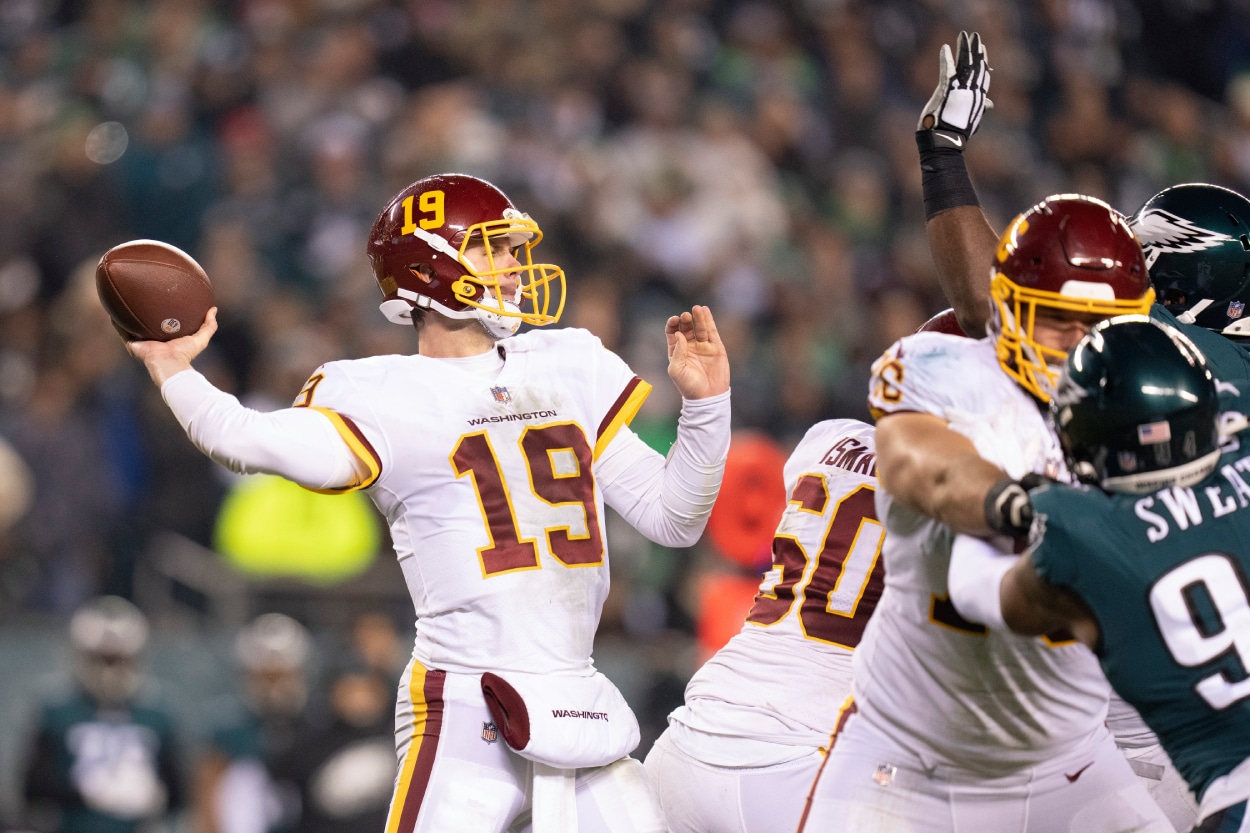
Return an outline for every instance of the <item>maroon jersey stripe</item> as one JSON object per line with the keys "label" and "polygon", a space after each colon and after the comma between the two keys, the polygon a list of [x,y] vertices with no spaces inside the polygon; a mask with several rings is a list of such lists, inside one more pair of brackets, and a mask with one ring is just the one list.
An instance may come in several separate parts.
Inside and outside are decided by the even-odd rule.
{"label": "maroon jersey stripe", "polygon": [[377,468],[379,478],[382,471],[382,462],[378,454],[365,435],[352,419],[342,414],[338,414],[344,424],[360,442],[374,460]]}
{"label": "maroon jersey stripe", "polygon": [[602,436],[610,427],[635,390],[642,381],[639,377],[635,376],[629,382],[608,411],[606,415],[598,428],[597,436]]}
{"label": "maroon jersey stripe", "polygon": [[[444,708],[443,693],[446,672],[428,670],[423,688],[423,696],[427,709],[423,735],[406,794],[403,800],[403,809],[397,833],[412,833],[429,783],[441,732]],[[418,738],[413,738],[411,742],[416,743]]]}

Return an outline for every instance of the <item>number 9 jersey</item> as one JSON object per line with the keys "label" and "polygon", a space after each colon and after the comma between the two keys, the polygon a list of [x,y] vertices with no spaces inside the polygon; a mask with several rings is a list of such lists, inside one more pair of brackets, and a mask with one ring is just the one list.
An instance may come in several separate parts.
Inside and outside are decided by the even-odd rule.
{"label": "number 9 jersey", "polygon": [[1092,609],[1100,629],[1099,658],[1111,684],[1155,732],[1176,767],[1203,802],[1203,816],[1250,796],[1250,548],[1250,452],[1245,444],[1250,435],[1244,431],[1224,452],[1218,468],[1203,481],[1190,487],[1170,486],[1148,495],[1109,494],[1097,489],[1042,488],[1033,495],[1037,515],[1031,535],[1030,554],[1040,576],[1053,583],[1073,589]]}
{"label": "number 9 jersey", "polygon": [[532,331],[498,342],[503,367],[497,376],[475,374],[463,361],[394,355],[325,364],[309,379],[294,405],[323,411],[369,471],[352,489],[365,488],[385,518],[417,615],[414,655],[423,665],[461,673],[514,670],[535,673],[590,673],[592,642],[609,584],[602,497],[594,472],[595,460],[639,409],[651,388],[585,330]]}

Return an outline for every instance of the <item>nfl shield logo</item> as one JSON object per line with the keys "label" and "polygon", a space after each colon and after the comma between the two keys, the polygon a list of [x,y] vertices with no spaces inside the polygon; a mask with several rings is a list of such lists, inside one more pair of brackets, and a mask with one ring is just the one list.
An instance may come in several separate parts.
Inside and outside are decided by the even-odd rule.
{"label": "nfl shield logo", "polygon": [[483,722],[482,727],[482,732],[481,736],[483,740],[489,744],[495,743],[498,739],[498,728],[494,722]]}
{"label": "nfl shield logo", "polygon": [[1244,314],[1245,302],[1243,301],[1234,301],[1229,304],[1227,311],[1227,316],[1231,319],[1239,319]]}
{"label": "nfl shield logo", "polygon": [[490,390],[496,402],[507,403],[511,402],[511,397],[507,388],[502,386],[490,388]]}

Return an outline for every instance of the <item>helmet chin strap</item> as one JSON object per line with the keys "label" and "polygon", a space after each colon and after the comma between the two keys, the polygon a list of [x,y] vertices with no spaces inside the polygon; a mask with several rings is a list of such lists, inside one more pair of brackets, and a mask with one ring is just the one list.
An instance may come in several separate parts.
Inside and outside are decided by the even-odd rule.
{"label": "helmet chin strap", "polygon": [[519,306],[510,300],[505,300],[502,305],[515,315],[503,315],[499,313],[491,312],[478,308],[474,308],[477,320],[491,337],[498,340],[515,335],[521,323]]}
{"label": "helmet chin strap", "polygon": [[1197,315],[1213,303],[1212,299],[1203,299],[1194,304],[1194,306],[1177,316],[1177,320],[1181,323],[1188,324],[1192,324],[1196,323]]}
{"label": "helmet chin strap", "polygon": [[[399,294],[405,297],[411,296],[411,300],[393,299],[383,301],[380,305],[380,309],[389,322],[410,326],[413,306],[433,310],[449,318],[462,320],[474,318],[493,339],[498,340],[515,335],[522,321],[520,308],[515,299],[505,299],[501,305],[513,315],[506,315],[475,307],[459,310],[452,310],[434,300],[400,289]],[[521,293],[518,287],[517,296]]]}

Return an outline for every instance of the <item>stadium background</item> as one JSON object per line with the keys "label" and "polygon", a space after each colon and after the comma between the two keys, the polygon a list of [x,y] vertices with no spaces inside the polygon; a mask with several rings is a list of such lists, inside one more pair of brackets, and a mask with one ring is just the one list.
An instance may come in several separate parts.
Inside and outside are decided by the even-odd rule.
{"label": "stadium background", "polygon": [[128,238],[154,237],[184,248],[202,262],[218,289],[222,326],[201,368],[257,408],[285,406],[321,360],[414,350],[414,334],[384,322],[363,250],[365,234],[386,197],[428,173],[458,170],[492,179],[544,227],[543,258],[565,266],[571,291],[562,325],[589,327],[656,387],[634,427],[660,450],[672,439],[679,400],[664,376],[663,318],[695,302],[712,305],[732,360],[737,440],[722,510],[699,546],[679,553],[652,546],[611,516],[612,587],[595,655],[641,716],[644,754],[701,657],[736,628],[776,516],[779,460],[810,423],[831,416],[864,418],[867,367],[885,346],[945,306],[928,258],[912,130],[936,80],[938,49],[961,29],[980,31],[989,48],[994,106],[967,155],[974,182],[996,227],[1044,195],[1069,190],[1099,196],[1127,213],[1165,185],[1202,179],[1250,192],[1250,4],[1242,0],[931,0],[736,2],[725,0],[243,0],[232,4],[185,0],[0,0],[0,433],[26,465],[0,464],[0,483],[24,483],[34,497],[24,515],[0,534],[0,827],[19,819],[19,762],[33,706],[68,678],[67,618],[79,604],[103,592],[131,597],[154,621],[148,684],[175,707],[192,755],[210,702],[236,695],[230,640],[249,617],[275,609],[303,621],[316,638],[312,677],[337,663],[349,627],[364,611],[384,612],[408,640],[412,610],[383,533],[358,505],[313,503],[272,483],[238,482],[194,452],[100,312],[91,275],[101,251]]}

